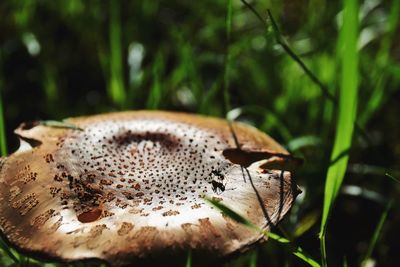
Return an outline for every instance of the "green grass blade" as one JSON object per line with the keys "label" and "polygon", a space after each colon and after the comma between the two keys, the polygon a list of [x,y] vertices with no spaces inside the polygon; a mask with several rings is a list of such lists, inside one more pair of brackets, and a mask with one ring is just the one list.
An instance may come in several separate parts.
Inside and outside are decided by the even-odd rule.
{"label": "green grass blade", "polygon": [[[3,110],[2,91],[2,82],[0,79],[0,151],[2,156],[6,156],[8,152],[7,149],[6,134],[5,127]],[[1,80],[1,76],[0,78]]]}
{"label": "green grass blade", "polygon": [[45,76],[43,80],[43,86],[46,96],[48,105],[52,105],[54,101],[57,101],[58,92],[57,91],[57,87],[56,72],[53,66],[50,66],[50,64],[46,64],[48,65],[45,65],[44,72]]}
{"label": "green grass blade", "polygon": [[373,80],[377,81],[372,94],[367,102],[368,103],[360,116],[359,122],[362,126],[365,125],[375,111],[380,107],[382,103],[384,98],[388,95],[386,89],[385,91],[385,86],[387,86],[390,76],[388,70],[388,68],[391,64],[390,54],[391,50],[390,46],[392,45],[399,22],[400,18],[400,0],[394,0],[392,4],[390,9],[390,13],[386,27],[386,33],[381,43],[381,46],[378,52],[376,59],[376,68],[377,70],[372,73]]}
{"label": "green grass blade", "polygon": [[387,204],[385,209],[381,216],[375,229],[368,247],[368,249],[366,253],[362,262],[362,266],[366,266],[367,260],[370,259],[373,251],[379,238],[383,228],[383,226],[386,220],[388,213],[392,206],[394,201],[392,198]]}
{"label": "green grass blade", "polygon": [[343,24],[340,30],[340,34],[339,43],[341,59],[341,82],[336,133],[331,159],[334,163],[329,167],[326,179],[323,210],[320,230],[322,266],[327,266],[325,236],[327,226],[328,218],[343,181],[349,157],[347,154],[336,160],[344,151],[349,150],[351,146],[357,107],[358,75],[358,54],[357,49],[358,27],[358,1],[344,0],[344,9]]}
{"label": "green grass blade", "polygon": [[[53,263],[42,263],[42,267],[64,267],[64,265]],[[101,265],[98,267],[106,267],[105,265]]]}
{"label": "green grass blade", "polygon": [[384,175],[390,178],[395,181],[395,182],[400,183],[400,180],[391,175],[392,174],[387,173]]}
{"label": "green grass blade", "polygon": [[268,9],[267,11],[269,20],[270,20],[273,31],[274,31],[276,42],[282,46],[282,47],[289,56],[295,61],[311,80],[312,82],[318,86],[321,90],[325,97],[332,101],[333,103],[337,103],[337,99],[329,92],[328,87],[319,80],[316,76],[305,64],[296,54],[290,47],[283,38],[280,32],[276,22],[270,10]]}
{"label": "green grass blade", "polygon": [[3,250],[12,261],[18,264],[19,262],[18,258],[15,255],[12,250],[5,242],[1,237],[0,240],[0,249]]}
{"label": "green grass blade", "polygon": [[[181,35],[183,34],[179,34],[178,41],[178,46],[180,51],[181,63],[177,70],[181,72],[181,75],[184,80],[187,80],[189,86],[194,96],[196,104],[199,108],[204,98],[204,86],[202,77],[200,76],[200,72],[197,59],[194,53],[192,44]],[[174,81],[176,87],[178,83]]]}
{"label": "green grass blade", "polygon": [[295,237],[299,237],[309,230],[317,223],[318,223],[320,217],[320,213],[318,211],[314,211],[307,214],[305,216],[298,223],[293,235]]}
{"label": "green grass blade", "polygon": [[192,254],[190,249],[188,252],[187,260],[185,265],[186,267],[190,267],[192,266],[191,262],[192,264]]}
{"label": "green grass blade", "polygon": [[[0,156],[3,157],[7,156],[8,152],[7,151],[7,146],[6,137],[5,124],[3,110],[2,92],[3,88],[3,75],[2,70],[3,72],[2,59],[2,52],[0,49],[0,151],[1,155]],[[4,240],[0,236],[0,249],[4,251],[7,256],[13,261],[17,264],[19,262],[18,258],[15,256],[10,247],[6,244]]]}
{"label": "green grass blade", "polygon": [[250,258],[250,260],[249,267],[257,267],[257,257],[258,255],[257,250],[255,250],[251,253]]}
{"label": "green grass blade", "polygon": [[[328,87],[318,79],[316,75],[312,72],[290,47],[284,39],[281,34],[278,26],[270,10],[267,10],[269,21],[270,19],[272,29],[275,37],[275,40],[284,50],[298,65],[310,79],[312,82],[318,86],[326,98],[333,102],[333,103],[337,104],[337,99],[329,91]],[[263,19],[261,15],[245,0],[241,0],[246,7],[251,10],[254,15],[262,22],[268,31],[268,25],[265,19]]]}
{"label": "green grass blade", "polygon": [[[296,256],[301,259],[305,262],[314,267],[320,266],[320,264],[313,259],[306,253],[305,253],[301,247],[292,247],[292,253]],[[291,241],[283,237],[271,232],[269,232],[268,235],[268,237],[280,243],[285,244],[289,244],[292,242]]]}
{"label": "green grass blade", "polygon": [[230,104],[229,83],[229,77],[231,61],[230,45],[232,26],[232,0],[227,0],[227,5],[226,26],[226,47],[224,64],[223,83],[224,106],[224,115],[226,116],[230,109]]}
{"label": "green grass blade", "polygon": [[210,198],[204,197],[205,201],[215,207],[227,216],[239,223],[244,225],[280,243],[291,245],[292,253],[297,257],[301,259],[305,262],[314,267],[318,267],[321,265],[309,256],[303,251],[301,247],[292,246],[290,240],[289,240],[274,233],[269,232],[262,229],[239,214],[220,202]]}
{"label": "green grass blade", "polygon": [[277,130],[284,140],[288,142],[294,138],[287,126],[283,121],[282,116],[277,113],[273,108],[268,108],[264,106],[252,105],[247,105],[232,109],[228,112],[227,117],[228,120],[234,120],[238,119],[241,115],[250,115],[260,117],[262,120],[261,126],[259,128],[264,131],[268,132],[272,129]]}
{"label": "green grass blade", "polygon": [[159,52],[156,56],[155,61],[152,68],[153,81],[147,101],[147,108],[150,109],[155,109],[159,108],[161,101],[163,92],[163,88],[161,80],[161,76],[164,70],[164,63],[163,56],[162,52]]}
{"label": "green grass blade", "polygon": [[[296,54],[290,47],[283,38],[280,32],[277,24],[270,10],[268,8],[268,17],[271,23],[272,28],[274,33],[276,42],[281,45],[283,49],[300,67],[307,75],[311,80],[314,83],[321,89],[323,94],[334,103],[337,103],[337,99],[329,92],[328,87],[321,82],[315,75],[304,63]],[[263,19],[261,15],[245,0],[241,0],[244,5],[253,12],[256,16],[264,25],[268,30],[268,25],[265,19]]]}
{"label": "green grass blade", "polygon": [[237,222],[246,226],[252,229],[259,231],[264,232],[264,231],[254,224],[225,205],[220,202],[210,198],[205,197],[204,199],[210,204],[215,207],[229,217]]}
{"label": "green grass blade", "polygon": [[[282,47],[286,54],[288,54],[298,65],[309,78],[321,91],[324,96],[328,99],[336,106],[338,105],[338,100],[335,96],[331,94],[328,88],[307,66],[301,59],[292,49],[287,43],[280,33],[278,26],[270,10],[268,8],[268,17],[271,23],[272,28],[275,36],[276,42]],[[241,0],[242,3],[253,12],[258,19],[263,23],[266,28],[268,33],[268,25],[266,21],[262,17],[246,0]],[[364,129],[355,121],[354,122],[355,126],[358,133],[370,144],[370,140]]]}
{"label": "green grass blade", "polygon": [[219,91],[221,86],[222,80],[223,79],[217,79],[217,80],[213,82],[213,83],[208,90],[207,90],[202,98],[198,111],[200,114],[213,115],[214,115],[212,112],[214,107],[213,106],[213,98],[214,100],[216,95]]}
{"label": "green grass blade", "polygon": [[287,144],[287,148],[292,152],[296,151],[305,147],[314,146],[318,146],[322,144],[322,140],[318,137],[313,135],[308,135],[304,136],[301,136],[293,139]]}
{"label": "green grass blade", "polygon": [[120,10],[120,0],[114,0],[110,2],[110,22],[109,26],[110,58],[110,72],[108,92],[110,97],[114,104],[122,108],[126,97],[123,80],[122,48],[121,39],[121,33]]}

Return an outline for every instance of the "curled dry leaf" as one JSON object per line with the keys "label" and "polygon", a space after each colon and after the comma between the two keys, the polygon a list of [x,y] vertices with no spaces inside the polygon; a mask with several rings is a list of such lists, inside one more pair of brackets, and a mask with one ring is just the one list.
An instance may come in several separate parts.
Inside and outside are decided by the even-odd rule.
{"label": "curled dry leaf", "polygon": [[[263,235],[248,229],[234,221],[206,203],[202,196],[210,197],[222,201],[265,230],[278,222],[290,208],[297,193],[297,188],[292,179],[290,171],[279,168],[279,161],[286,162],[291,159],[289,153],[268,136],[252,127],[233,122],[231,128],[224,120],[180,113],[139,111],[116,113],[67,119],[70,123],[80,128],[57,128],[41,124],[24,124],[15,130],[21,141],[20,149],[0,162],[0,225],[3,233],[10,243],[31,255],[64,261],[71,261],[95,258],[106,261],[114,265],[125,265],[133,263],[175,262],[184,259],[188,249],[202,261],[213,261],[244,250],[249,246],[263,239]],[[278,164],[271,164],[275,157]]]}

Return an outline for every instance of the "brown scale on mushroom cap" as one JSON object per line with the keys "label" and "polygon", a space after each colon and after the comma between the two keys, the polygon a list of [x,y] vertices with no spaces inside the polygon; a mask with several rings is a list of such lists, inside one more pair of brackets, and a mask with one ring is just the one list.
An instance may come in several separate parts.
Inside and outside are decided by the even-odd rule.
{"label": "brown scale on mushroom cap", "polygon": [[[115,113],[67,119],[83,130],[24,124],[14,132],[22,139],[20,149],[0,162],[0,226],[7,239],[17,247],[31,254],[67,261],[72,261],[93,258],[104,260],[114,265],[123,265],[135,262],[150,262],[154,259],[174,260],[174,255],[184,255],[189,249],[209,260],[221,258],[245,249],[250,245],[263,239],[262,235],[235,222],[205,202],[203,195],[217,199],[266,230],[281,219],[292,205],[297,191],[289,171],[281,170],[270,162],[290,161],[289,153],[268,136],[252,127],[239,123],[232,123],[233,134],[227,122],[223,120],[181,113],[140,111]],[[274,166],[271,170],[265,166]]]}

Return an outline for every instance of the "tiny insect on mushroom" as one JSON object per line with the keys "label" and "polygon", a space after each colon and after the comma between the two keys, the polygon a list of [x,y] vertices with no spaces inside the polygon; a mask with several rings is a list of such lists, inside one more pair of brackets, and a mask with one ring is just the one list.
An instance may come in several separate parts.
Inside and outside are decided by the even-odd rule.
{"label": "tiny insect on mushroom", "polygon": [[78,127],[54,127],[42,123],[22,124],[15,132],[22,142],[20,148],[8,157],[0,159],[0,227],[7,240],[17,248],[31,255],[68,262],[89,259],[100,259],[117,266],[139,263],[178,262],[185,259],[186,252],[191,250],[195,259],[212,262],[243,251],[264,238],[262,234],[253,231],[237,223],[206,203],[204,196],[215,199],[231,207],[260,227],[266,230],[280,221],[292,205],[298,191],[290,171],[278,162],[291,162],[290,154],[271,138],[252,127],[239,123],[228,124],[225,120],[181,113],[137,111],[105,114],[67,119],[68,123]]}

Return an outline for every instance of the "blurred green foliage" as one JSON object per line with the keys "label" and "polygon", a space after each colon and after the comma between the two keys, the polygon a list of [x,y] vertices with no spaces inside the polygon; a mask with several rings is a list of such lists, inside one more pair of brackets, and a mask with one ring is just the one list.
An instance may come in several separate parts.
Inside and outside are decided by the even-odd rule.
{"label": "blurred green foliage", "polygon": [[[337,107],[286,52],[277,42],[269,19],[266,27],[240,0],[167,1],[85,0],[52,1],[48,0],[1,0],[0,5],[0,143],[2,154],[15,150],[18,144],[12,132],[22,121],[43,120],[61,120],[67,117],[126,109],[160,109],[185,111],[223,117],[228,106],[228,117],[252,124],[271,135],[295,154],[305,158],[305,163],[295,176],[303,191],[281,227],[289,236],[315,259],[319,259],[320,249],[318,235],[323,203],[325,179],[336,132]],[[332,210],[326,235],[328,262],[330,266],[344,265],[343,258],[349,266],[359,265],[366,255],[380,266],[395,266],[400,260],[399,231],[400,215],[398,201],[394,201],[391,209],[386,211],[387,202],[400,193],[399,184],[384,175],[400,178],[400,104],[400,32],[399,28],[400,0],[359,0],[357,49],[359,66],[357,72],[359,84],[357,122],[368,138],[355,132],[342,188]],[[345,78],[341,71],[341,54],[337,45],[343,17],[343,2],[322,0],[267,0],[249,2],[267,20],[267,8],[271,9],[282,34],[282,38],[326,87],[330,94],[338,99],[341,86],[357,77]],[[300,261],[290,255],[290,249],[268,242],[227,266],[302,266]],[[35,261],[14,252],[5,246],[0,255],[3,260],[0,265],[12,266],[41,265]],[[231,18],[226,17],[231,2]],[[386,217],[382,224],[382,213]]]}

